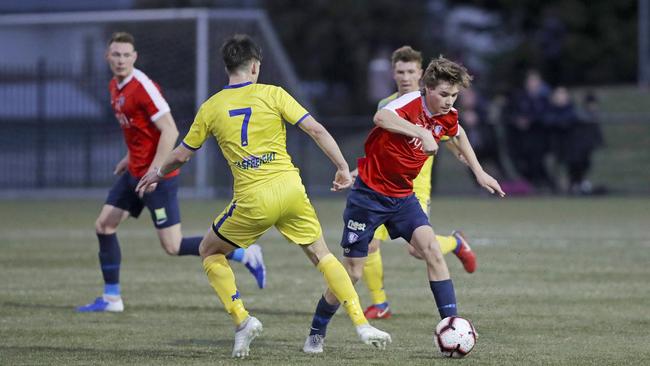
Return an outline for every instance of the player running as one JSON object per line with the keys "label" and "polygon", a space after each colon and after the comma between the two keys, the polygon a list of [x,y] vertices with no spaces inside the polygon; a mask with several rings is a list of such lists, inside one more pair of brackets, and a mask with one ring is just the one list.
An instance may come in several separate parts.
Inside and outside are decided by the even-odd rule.
{"label": "player running", "polygon": [[[95,224],[99,245],[99,261],[105,285],[103,295],[91,303],[77,308],[78,312],[122,312],[124,308],[119,281],[121,252],[116,232],[119,225],[130,216],[138,218],[145,205],[149,210],[162,247],[170,255],[199,255],[200,236],[192,237],[182,237],[180,215],[177,197],[179,170],[170,170],[151,192],[138,196],[135,189],[140,178],[162,164],[163,160],[171,151],[178,137],[178,132],[168,104],[162,95],[157,84],[134,66],[137,56],[134,37],[127,32],[118,32],[113,34],[108,44],[106,59],[113,74],[109,86],[112,108],[123,132],[128,154],[116,165],[114,172],[119,177],[111,189]],[[246,250],[240,249],[231,255],[231,259],[242,262],[255,277],[260,288],[265,286],[265,268],[260,247],[256,246]]]}
{"label": "player running", "polygon": [[[439,140],[444,136],[448,136],[462,154],[480,185],[501,197],[505,195],[497,181],[483,170],[463,130],[459,127],[457,110],[452,108],[461,88],[468,88],[472,78],[464,67],[444,58],[440,57],[431,61],[423,76],[424,90],[408,93],[391,102],[375,114],[374,119],[376,126],[370,133],[365,144],[365,157],[359,160],[359,174],[347,198],[347,204],[343,215],[344,227],[341,245],[344,249],[345,265],[354,283],[361,277],[368,253],[368,245],[377,227],[383,223],[392,238],[402,237],[420,253],[426,263],[428,280],[441,318],[457,315],[457,308],[454,287],[443,255],[427,216],[413,192],[413,180],[419,173],[429,156],[437,153]],[[329,290],[318,303],[313,319],[310,333],[302,350],[308,353],[322,353],[328,323],[338,308],[339,302]]]}
{"label": "player running", "polygon": [[232,357],[248,357],[250,342],[262,332],[262,323],[247,312],[235,283],[235,277],[225,257],[235,249],[248,247],[274,225],[287,240],[300,246],[307,256],[323,275],[330,289],[331,296],[342,302],[362,342],[382,348],[391,341],[390,335],[369,325],[363,313],[358,296],[344,267],[327,248],[316,213],[307,196],[297,169],[286,150],[286,126],[282,120],[299,127],[313,139],[337,168],[332,190],[337,191],[349,187],[352,183],[348,165],[331,135],[291,96],[280,87],[256,83],[259,75],[262,56],[260,48],[246,35],[236,35],[226,41],[221,49],[230,84],[206,101],[200,108],[190,129],[180,146],[175,149],[156,173],[150,171],[138,184],[138,191],[148,190],[163,177],[176,169],[189,160],[195,150],[199,149],[211,134],[215,137],[225,158],[229,163],[234,179],[233,200],[215,220],[201,242],[200,251],[208,279],[236,326]]}
{"label": "player running", "polygon": [[[383,273],[383,264],[380,249],[381,242],[389,238],[386,226],[382,225],[377,228],[369,245],[368,257],[363,272],[363,279],[371,294],[372,304],[363,312],[368,319],[385,319],[390,318],[392,314],[384,288]],[[378,103],[377,109],[380,110],[389,103],[405,94],[419,90],[422,73],[422,54],[409,46],[403,46],[393,52],[391,59],[393,75],[398,91]],[[476,269],[476,257],[461,231],[455,230],[448,236],[436,235],[442,253],[445,254],[453,252],[463,265],[464,269],[469,273],[473,273]],[[431,179],[434,157],[430,156],[425,162],[419,174],[413,181],[413,191],[424,211],[428,214],[430,209],[431,185]],[[451,143],[444,144],[455,156],[460,157],[460,151]],[[407,245],[408,250],[411,255],[417,258],[423,259],[413,246]],[[358,169],[352,172],[354,178],[358,173]],[[447,142],[448,138],[443,136],[441,140]]]}

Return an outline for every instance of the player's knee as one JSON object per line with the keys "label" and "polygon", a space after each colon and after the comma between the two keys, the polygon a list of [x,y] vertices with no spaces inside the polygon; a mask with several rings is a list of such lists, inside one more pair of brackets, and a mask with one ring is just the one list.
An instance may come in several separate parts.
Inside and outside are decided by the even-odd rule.
{"label": "player's knee", "polygon": [[353,283],[355,283],[359,281],[362,277],[363,273],[363,265],[358,265],[355,263],[356,264],[352,264],[347,268],[349,276]]}
{"label": "player's knee", "polygon": [[439,249],[439,245],[437,242],[419,249],[412,248],[413,252],[409,248],[409,253],[418,258],[417,254],[419,254],[427,263],[436,267],[440,264],[444,262],[444,257],[442,253]]}
{"label": "player's knee", "polygon": [[117,229],[117,225],[115,225],[111,223],[107,220],[99,216],[95,222],[95,229],[98,234],[111,234],[115,233]]}
{"label": "player's knee", "polygon": [[422,255],[417,249],[410,245],[407,246],[409,254],[414,257],[421,260],[423,257]]}

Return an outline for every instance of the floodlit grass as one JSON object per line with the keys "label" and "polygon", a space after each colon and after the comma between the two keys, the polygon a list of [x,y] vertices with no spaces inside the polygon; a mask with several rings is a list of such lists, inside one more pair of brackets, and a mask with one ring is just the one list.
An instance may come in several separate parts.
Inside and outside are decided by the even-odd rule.
{"label": "floodlit grass", "polygon": [[[259,290],[242,264],[232,264],[242,296],[249,310],[264,323],[264,335],[253,342],[250,359],[238,363],[256,365],[416,364],[515,365],[641,365],[650,360],[650,227],[650,199],[489,199],[447,198],[434,200],[432,220],[437,231],[444,234],[457,227],[464,229],[479,257],[478,272],[467,275],[453,255],[447,258],[455,282],[461,315],[473,320],[480,335],[475,351],[463,361],[440,359],[433,347],[431,335],[438,317],[422,263],[409,257],[400,242],[385,243],[382,249],[385,267],[386,287],[395,317],[373,323],[391,333],[394,341],[384,353],[361,344],[342,310],[332,321],[324,355],[306,356],[301,351],[313,310],[325,283],[298,248],[288,245],[274,229],[261,238],[269,276],[267,289]],[[101,203],[96,201],[0,202],[0,365],[64,365],[229,365],[234,328],[203,274],[199,259],[193,257],[173,258],[162,253],[148,216],[126,222],[119,230],[123,256],[121,281],[126,308],[124,314],[76,314],[73,307],[89,302],[102,291],[93,225]],[[183,201],[182,206],[185,234],[202,234],[226,202]],[[314,200],[331,250],[340,257],[339,240],[343,200]],[[370,301],[367,292],[362,284],[357,285],[364,306]]]}

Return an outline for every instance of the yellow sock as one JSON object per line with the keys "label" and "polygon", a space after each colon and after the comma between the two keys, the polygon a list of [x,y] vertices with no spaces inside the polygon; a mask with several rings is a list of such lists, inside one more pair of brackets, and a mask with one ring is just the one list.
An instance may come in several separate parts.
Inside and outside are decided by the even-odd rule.
{"label": "yellow sock", "polygon": [[373,304],[383,304],[387,299],[383,284],[383,264],[379,248],[377,251],[368,255],[363,271],[363,279],[370,292]]}
{"label": "yellow sock", "polygon": [[226,310],[231,316],[236,325],[241,324],[248,316],[248,311],[245,309],[236,286],[234,274],[225,256],[221,254],[207,256],[203,261],[203,266],[209,282],[216,292]]}
{"label": "yellow sock", "polygon": [[330,253],[321,259],[317,266],[319,270],[324,276],[328,286],[342,305],[355,326],[367,324],[368,322],[364,315],[360,304],[358,295],[355,290],[350,278],[343,266],[334,255]]}
{"label": "yellow sock", "polygon": [[457,244],[456,238],[452,236],[446,236],[436,235],[436,238],[439,243],[441,250],[442,254],[446,254],[450,253],[456,248]]}

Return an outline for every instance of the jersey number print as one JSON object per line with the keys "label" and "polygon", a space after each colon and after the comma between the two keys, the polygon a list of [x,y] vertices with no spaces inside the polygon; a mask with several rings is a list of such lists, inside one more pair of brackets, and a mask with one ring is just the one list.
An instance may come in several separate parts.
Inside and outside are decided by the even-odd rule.
{"label": "jersey number print", "polygon": [[247,134],[248,126],[249,121],[252,114],[252,109],[249,107],[245,108],[229,110],[230,117],[233,117],[242,115],[244,116],[242,124],[241,135],[241,146],[248,146],[248,138]]}

